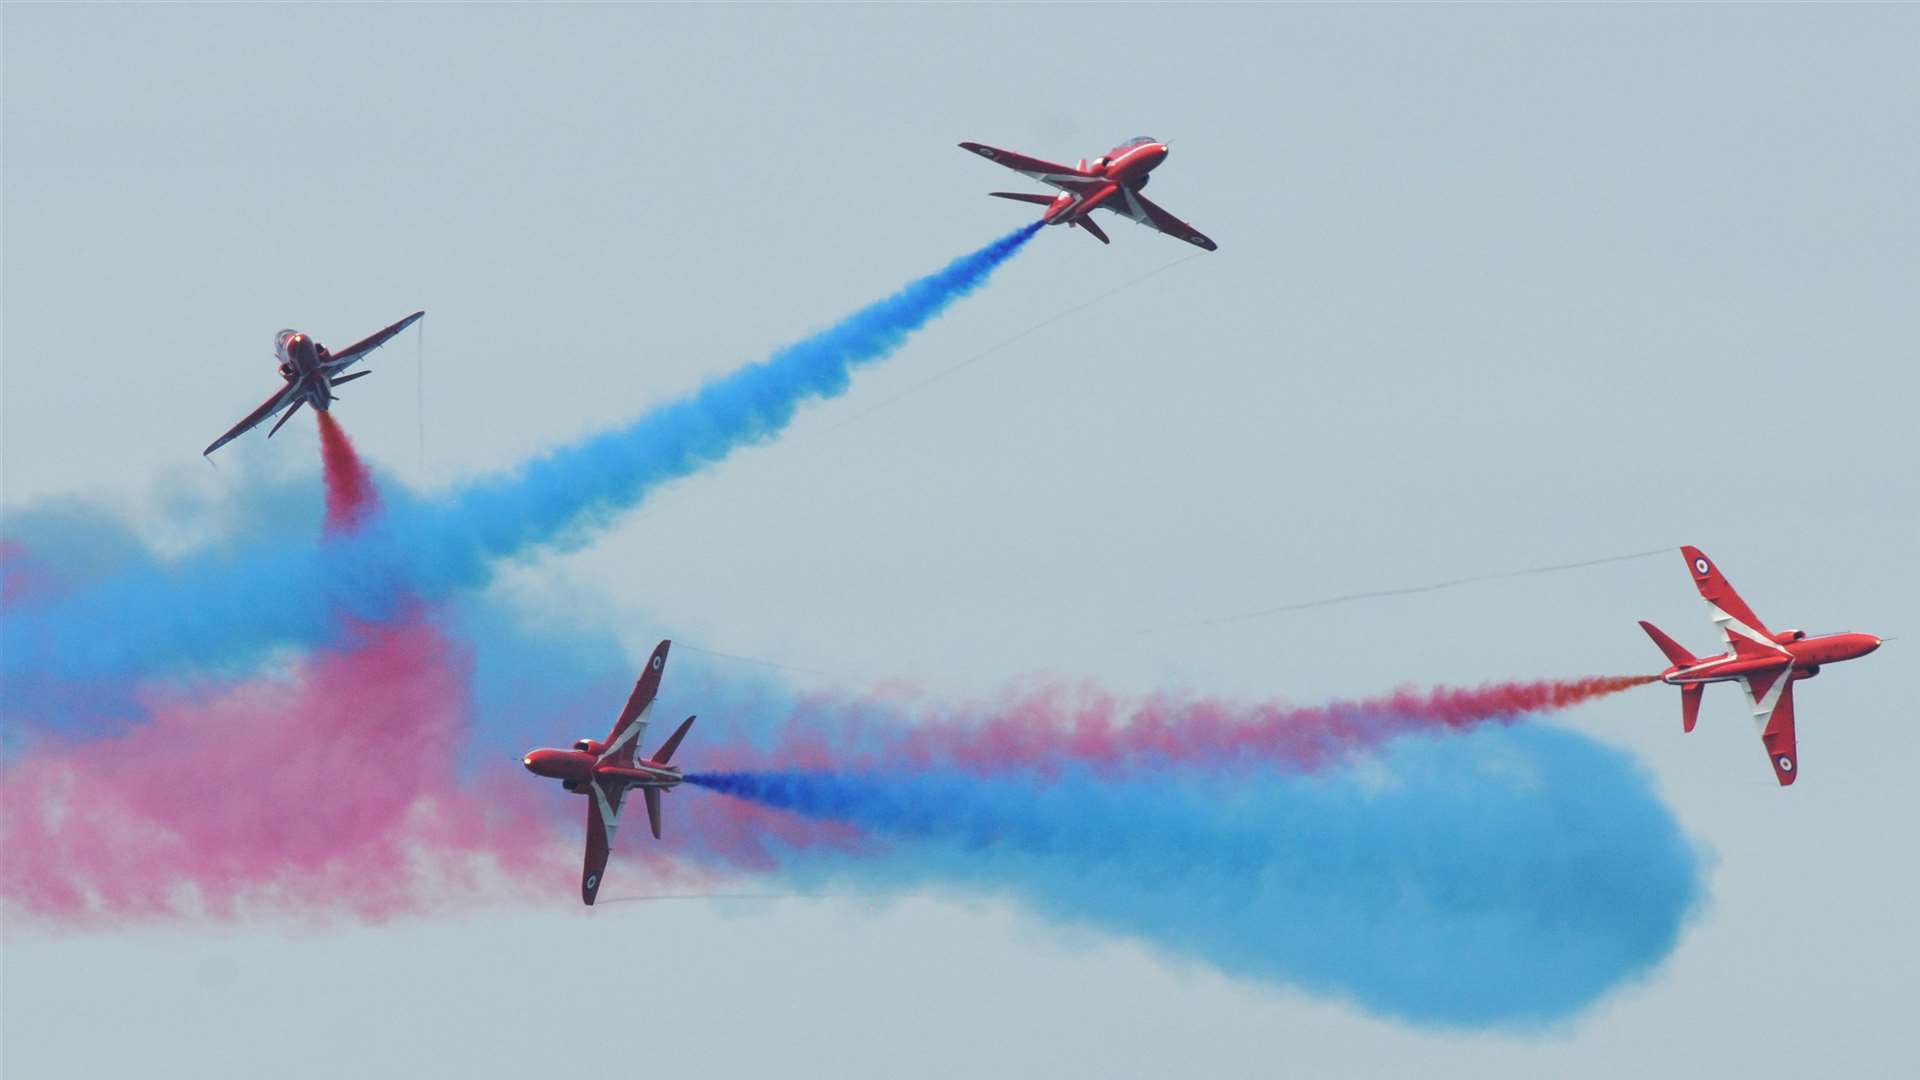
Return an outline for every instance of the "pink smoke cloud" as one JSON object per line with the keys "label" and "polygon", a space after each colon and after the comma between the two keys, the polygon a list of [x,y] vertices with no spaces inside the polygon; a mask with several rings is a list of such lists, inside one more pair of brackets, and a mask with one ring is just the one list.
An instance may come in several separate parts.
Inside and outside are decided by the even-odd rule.
{"label": "pink smoke cloud", "polygon": [[467,731],[467,671],[459,650],[429,623],[417,617],[396,625],[352,627],[344,648],[317,653],[285,677],[259,677],[199,698],[150,701],[150,722],[121,736],[66,746],[49,745],[7,764],[0,787],[0,899],[25,912],[68,920],[185,914],[231,917],[254,909],[378,919],[462,897],[561,887],[577,869],[577,857],[524,779],[505,769],[462,782],[453,763]]}

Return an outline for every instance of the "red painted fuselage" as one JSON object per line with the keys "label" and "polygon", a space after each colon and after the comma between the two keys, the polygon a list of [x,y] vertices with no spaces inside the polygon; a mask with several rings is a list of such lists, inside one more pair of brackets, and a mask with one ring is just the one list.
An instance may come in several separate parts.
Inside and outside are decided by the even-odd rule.
{"label": "red painted fuselage", "polygon": [[[639,760],[628,766],[597,761],[597,753],[578,750],[548,749],[535,749],[523,757],[523,765],[535,775],[561,780],[565,789],[571,792],[584,794],[595,780],[616,779],[629,786],[643,786],[669,788],[681,783],[682,774],[679,768],[649,760]],[[591,745],[598,746],[597,741],[581,740]]]}
{"label": "red painted fuselage", "polygon": [[1882,638],[1862,633],[1844,633],[1807,637],[1796,631],[1783,631],[1775,638],[1784,650],[1784,655],[1743,657],[1734,652],[1702,660],[1692,664],[1674,664],[1661,674],[1661,681],[1674,685],[1710,682],[1729,681],[1791,665],[1795,679],[1814,677],[1823,665],[1854,659],[1875,651],[1882,643]]}
{"label": "red painted fuselage", "polygon": [[330,353],[309,335],[295,331],[282,331],[277,342],[278,370],[284,380],[293,385],[293,394],[316,411],[327,411],[333,399],[331,391],[332,381],[327,370]]}
{"label": "red painted fuselage", "polygon": [[1169,152],[1165,142],[1149,141],[1120,146],[1084,165],[1090,178],[1102,182],[1084,194],[1063,192],[1050,203],[1042,216],[1048,225],[1073,223],[1086,217],[1124,189],[1138,191],[1147,185],[1149,173],[1165,160]]}

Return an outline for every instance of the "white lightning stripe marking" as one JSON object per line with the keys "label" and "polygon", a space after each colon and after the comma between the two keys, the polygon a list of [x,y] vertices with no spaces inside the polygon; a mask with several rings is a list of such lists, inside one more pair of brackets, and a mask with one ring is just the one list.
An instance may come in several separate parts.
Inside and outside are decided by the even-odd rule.
{"label": "white lightning stripe marking", "polygon": [[1789,655],[1788,650],[1776,642],[1722,610],[1716,603],[1708,602],[1711,620],[1720,628],[1729,647],[1735,647],[1734,636],[1738,635],[1783,655]]}
{"label": "white lightning stripe marking", "polygon": [[595,761],[605,762],[622,748],[636,739],[648,724],[648,717],[654,702],[650,700],[642,709],[631,724],[619,736]]}
{"label": "white lightning stripe marking", "polygon": [[591,781],[590,785],[601,813],[604,829],[608,836],[609,848],[611,848],[612,837],[618,826],[617,810],[613,808],[603,790],[597,781]]}
{"label": "white lightning stripe marking", "polygon": [[1764,698],[1759,698],[1754,695],[1752,677],[1740,679],[1743,689],[1750,700],[1750,705],[1757,729],[1763,737],[1785,689],[1792,681],[1792,672],[1790,668],[1781,670],[1778,677],[1770,687]]}
{"label": "white lightning stripe marking", "polygon": [[1775,678],[1764,695],[1756,695],[1754,691],[1754,676],[1749,676],[1741,680],[1749,698],[1751,712],[1757,718],[1763,719],[1769,717],[1784,685],[1790,680],[1786,678]]}

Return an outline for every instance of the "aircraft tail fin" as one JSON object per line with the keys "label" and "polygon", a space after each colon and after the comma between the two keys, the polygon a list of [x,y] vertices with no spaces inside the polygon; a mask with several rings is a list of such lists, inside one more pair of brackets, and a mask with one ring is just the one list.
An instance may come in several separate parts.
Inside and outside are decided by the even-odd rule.
{"label": "aircraft tail fin", "polygon": [[1689,665],[1698,663],[1698,658],[1650,622],[1642,620],[1638,623],[1654,643],[1668,659],[1670,663],[1677,665]]}
{"label": "aircraft tail fin", "polygon": [[642,791],[650,828],[653,836],[657,839],[661,838],[662,832],[662,812],[661,789],[656,787],[644,787]]}
{"label": "aircraft tail fin", "polygon": [[664,765],[668,763],[694,722],[696,716],[688,716],[661,746],[652,759],[654,763]]}
{"label": "aircraft tail fin", "polygon": [[990,192],[989,196],[1041,205],[1051,205],[1054,201],[1054,197],[1036,193]]}

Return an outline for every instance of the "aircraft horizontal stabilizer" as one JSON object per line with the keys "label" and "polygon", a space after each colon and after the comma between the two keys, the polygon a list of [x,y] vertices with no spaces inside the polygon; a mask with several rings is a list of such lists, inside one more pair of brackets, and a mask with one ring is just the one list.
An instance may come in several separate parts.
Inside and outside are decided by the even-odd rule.
{"label": "aircraft horizontal stabilizer", "polygon": [[662,832],[662,814],[661,789],[654,787],[646,787],[642,790],[651,832],[655,839],[661,838]]}
{"label": "aircraft horizontal stabilizer", "polygon": [[356,379],[361,378],[372,373],[372,370],[363,370],[332,379],[331,382],[333,386],[338,386]]}
{"label": "aircraft horizontal stabilizer", "polygon": [[1683,733],[1689,733],[1695,728],[1703,695],[1704,683],[1688,683],[1681,686],[1683,713]]}
{"label": "aircraft horizontal stabilizer", "polygon": [[299,411],[300,407],[305,402],[305,398],[297,398],[281,418],[269,431],[268,435],[269,439],[280,430],[295,413]]}

